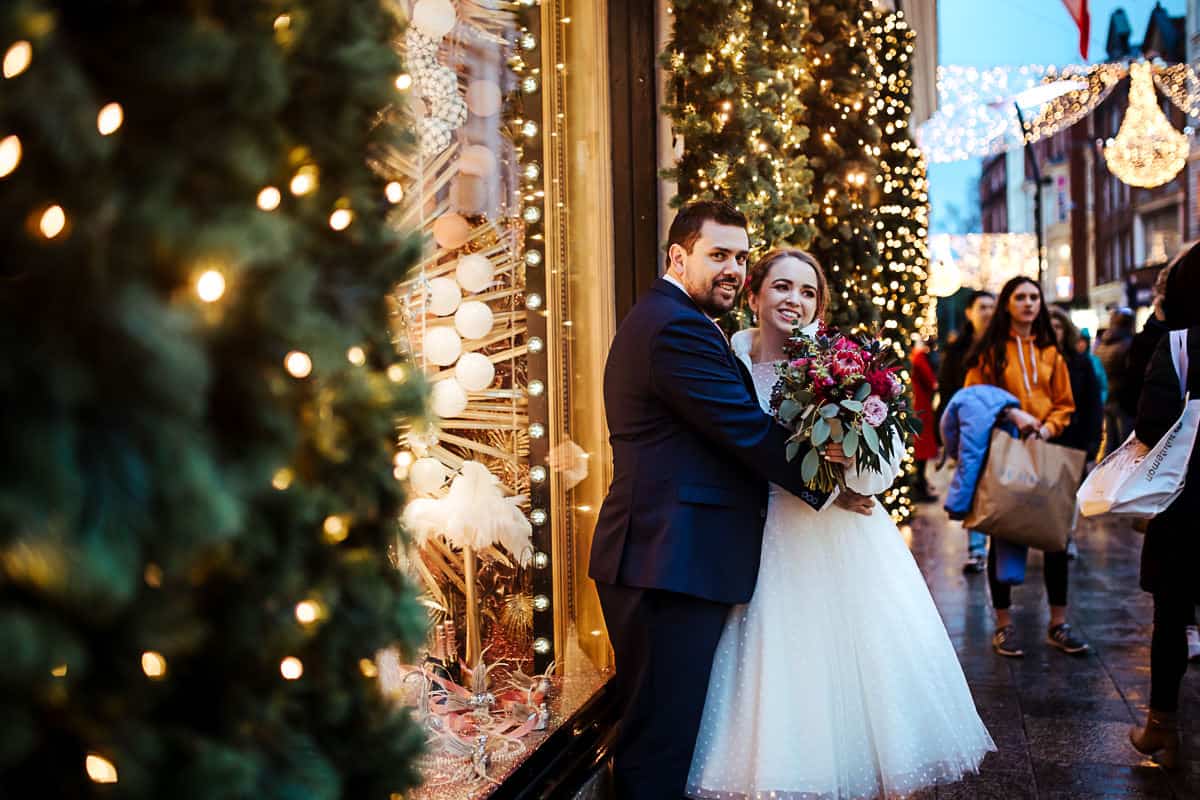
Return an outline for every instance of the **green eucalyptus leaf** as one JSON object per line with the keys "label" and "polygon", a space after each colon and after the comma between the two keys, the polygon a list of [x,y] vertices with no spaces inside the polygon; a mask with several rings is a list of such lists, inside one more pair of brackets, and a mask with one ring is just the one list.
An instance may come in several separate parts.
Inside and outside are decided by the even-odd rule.
{"label": "green eucalyptus leaf", "polygon": [[812,448],[806,454],[801,464],[801,475],[802,479],[806,484],[811,482],[816,474],[820,464],[820,455],[816,449]]}

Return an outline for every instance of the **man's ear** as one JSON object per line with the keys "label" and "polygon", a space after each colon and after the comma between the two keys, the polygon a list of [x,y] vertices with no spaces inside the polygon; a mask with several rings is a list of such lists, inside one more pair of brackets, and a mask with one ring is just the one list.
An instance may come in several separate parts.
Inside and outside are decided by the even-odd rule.
{"label": "man's ear", "polygon": [[668,272],[676,271],[682,275],[683,267],[687,252],[679,243],[672,243],[668,249]]}

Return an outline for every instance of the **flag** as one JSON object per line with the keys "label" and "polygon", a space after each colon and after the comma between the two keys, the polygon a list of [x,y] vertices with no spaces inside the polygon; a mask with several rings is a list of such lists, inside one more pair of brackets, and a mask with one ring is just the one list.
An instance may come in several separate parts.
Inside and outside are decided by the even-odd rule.
{"label": "flag", "polygon": [[1079,29],[1079,43],[1080,53],[1084,61],[1087,61],[1090,35],[1090,19],[1088,5],[1088,0],[1063,0],[1064,5]]}

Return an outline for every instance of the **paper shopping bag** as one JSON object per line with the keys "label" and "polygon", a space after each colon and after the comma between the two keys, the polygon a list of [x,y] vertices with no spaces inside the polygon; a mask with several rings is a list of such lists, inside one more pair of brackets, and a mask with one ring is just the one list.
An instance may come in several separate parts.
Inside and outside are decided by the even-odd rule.
{"label": "paper shopping bag", "polygon": [[1037,438],[1018,439],[999,429],[992,432],[986,466],[977,485],[972,508],[963,525],[1012,543],[1052,552],[1065,550],[1075,508],[1075,494],[1086,456],[1083,451],[1052,444]]}

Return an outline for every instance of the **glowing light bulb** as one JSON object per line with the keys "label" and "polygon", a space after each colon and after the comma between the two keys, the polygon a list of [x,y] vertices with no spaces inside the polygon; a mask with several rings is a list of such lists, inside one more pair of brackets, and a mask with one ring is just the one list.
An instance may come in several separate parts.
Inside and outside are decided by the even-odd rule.
{"label": "glowing light bulb", "polygon": [[210,304],[220,299],[225,292],[226,286],[225,278],[219,271],[210,269],[200,275],[196,283],[196,290],[201,300]]}
{"label": "glowing light bulb", "polygon": [[3,73],[5,78],[13,78],[25,71],[31,62],[32,54],[32,45],[27,41],[22,40],[13,44],[6,52],[3,62]]}
{"label": "glowing light bulb", "polygon": [[278,469],[272,478],[272,486],[276,489],[280,491],[286,490],[291,484],[294,479],[294,472],[289,468],[286,467]]}
{"label": "glowing light bulb", "polygon": [[291,192],[297,196],[302,196],[312,192],[316,188],[317,184],[318,171],[315,166],[307,165],[298,170],[290,182],[289,187]]}
{"label": "glowing light bulb", "polygon": [[39,227],[43,235],[48,239],[52,239],[59,235],[64,229],[66,225],[66,216],[64,211],[60,205],[52,205],[44,211],[40,219]]}
{"label": "glowing light bulb", "polygon": [[393,383],[403,383],[407,378],[407,371],[403,365],[397,364],[393,364],[387,368],[387,376]]}
{"label": "glowing light bulb", "polygon": [[347,354],[347,358],[350,363],[356,366],[363,366],[366,361],[366,354],[362,347],[355,346],[348,349]]}
{"label": "glowing light bulb", "polygon": [[165,659],[160,653],[153,651],[145,651],[141,657],[141,664],[143,671],[148,677],[157,679],[165,676],[167,665]]}
{"label": "glowing light bulb", "polygon": [[265,211],[270,211],[274,210],[280,205],[281,199],[281,193],[278,188],[271,186],[267,186],[260,191],[257,197],[257,204],[259,208]]}
{"label": "glowing light bulb", "polygon": [[99,112],[97,119],[97,127],[101,135],[110,135],[118,130],[121,126],[123,122],[123,110],[120,104],[115,102],[111,102],[104,106]]}
{"label": "glowing light bulb", "polygon": [[13,172],[19,164],[22,156],[22,148],[19,138],[15,135],[9,135],[0,141],[0,178],[5,177]]}
{"label": "glowing light bulb", "polygon": [[385,188],[385,196],[389,202],[395,204],[401,202],[404,196],[403,188],[399,182],[393,181],[387,184]]}
{"label": "glowing light bulb", "polygon": [[344,518],[338,515],[330,515],[324,520],[323,529],[326,540],[331,543],[339,543],[345,540],[348,534],[348,526]]}
{"label": "glowing light bulb", "polygon": [[51,672],[52,676],[62,678],[60,677],[65,677],[68,673],[68,668],[67,664],[62,664],[52,668]]}
{"label": "glowing light bulb", "polygon": [[284,13],[276,17],[273,23],[274,30],[279,31],[285,30],[289,28],[291,23],[291,18],[289,14]]}
{"label": "glowing light bulb", "polygon": [[297,657],[290,656],[283,659],[280,664],[280,671],[282,676],[288,680],[298,680],[303,674],[303,664]]}
{"label": "glowing light bulb", "polygon": [[412,76],[406,73],[401,73],[395,80],[395,85],[396,89],[403,92],[411,88],[413,81]]}
{"label": "glowing light bulb", "polygon": [[329,219],[329,224],[331,228],[337,231],[345,230],[353,221],[353,213],[350,209],[340,208],[332,212]]}
{"label": "glowing light bulb", "polygon": [[359,668],[364,677],[370,678],[374,678],[378,676],[378,669],[376,665],[371,659],[364,658],[359,660]]}
{"label": "glowing light bulb", "polygon": [[311,373],[313,365],[311,359],[306,353],[299,351],[290,351],[285,358],[285,368],[294,378],[301,379],[308,377]]}
{"label": "glowing light bulb", "polygon": [[305,600],[298,603],[295,608],[295,616],[298,622],[302,624],[310,624],[316,621],[320,615],[320,607],[316,602],[309,600]]}

